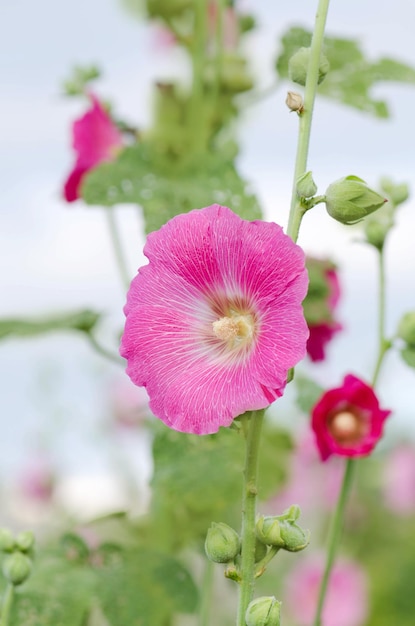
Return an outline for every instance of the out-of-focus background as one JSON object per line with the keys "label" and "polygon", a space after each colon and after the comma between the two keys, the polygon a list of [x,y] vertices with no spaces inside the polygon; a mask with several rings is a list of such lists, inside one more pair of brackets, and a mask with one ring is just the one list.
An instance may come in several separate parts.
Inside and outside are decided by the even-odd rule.
{"label": "out-of-focus background", "polygon": [[[151,112],[151,91],[153,80],[188,75],[187,61],[178,47],[167,50],[160,44],[157,29],[134,17],[117,0],[96,0],[64,2],[16,0],[2,5],[0,30],[2,97],[0,101],[0,167],[2,203],[0,237],[1,261],[1,312],[4,317],[90,307],[104,311],[109,324],[121,323],[125,294],[118,278],[103,212],[79,202],[69,206],[62,200],[62,186],[73,159],[70,144],[70,124],[83,110],[79,101],[62,98],[61,83],[73,64],[96,63],[103,69],[103,78],[96,86],[99,95],[114,102],[118,114],[140,126],[146,126]],[[12,339],[0,343],[0,373],[2,429],[0,440],[0,468],[4,485],[11,485],[24,464],[41,450],[50,457],[56,471],[66,476],[82,476],[82,485],[102,484],[95,497],[114,490],[107,451],[99,438],[103,421],[111,418],[108,402],[109,382],[123,375],[89,349],[82,338],[57,334],[25,341]],[[383,121],[320,98],[316,105],[309,163],[321,192],[336,178],[355,173],[374,186],[382,174],[413,185],[415,174],[413,111],[415,107],[415,88],[387,83],[376,88],[379,96],[389,101],[392,117]],[[338,316],[346,328],[331,347],[329,364],[317,366],[317,375],[324,385],[336,384],[347,370],[367,377],[374,360],[376,303],[375,254],[359,242],[359,229],[344,229],[328,218],[323,208],[316,208],[312,219],[304,219],[300,242],[310,254],[333,257],[340,267],[343,295]],[[286,224],[297,129],[296,117],[286,111],[284,86],[267,99],[247,109],[239,132],[242,145],[239,166],[261,199],[268,218]],[[359,39],[370,59],[387,55],[415,65],[413,34],[415,7],[409,0],[397,0],[393,6],[393,20],[388,4],[332,1],[327,28],[329,34]],[[258,87],[267,88],[274,80],[273,65],[280,35],[292,24],[312,28],[315,8],[311,2],[276,3],[270,0],[255,3],[244,0],[239,6],[256,14],[259,28],[246,38]],[[414,199],[399,210],[399,225],[388,244],[388,328],[394,328],[402,312],[414,307],[415,294],[413,234],[415,230]],[[381,396],[396,412],[387,430],[413,437],[415,431],[412,404],[413,374],[391,354],[382,377]],[[132,276],[143,260],[140,216],[135,206],[118,209]],[[146,476],[148,463],[135,461]],[[88,507],[90,487],[85,488],[87,501],[81,504]]]}

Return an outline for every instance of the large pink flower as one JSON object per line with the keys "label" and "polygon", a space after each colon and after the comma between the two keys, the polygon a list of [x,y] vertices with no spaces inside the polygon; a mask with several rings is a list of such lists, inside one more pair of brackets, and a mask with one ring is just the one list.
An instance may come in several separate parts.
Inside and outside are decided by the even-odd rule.
{"label": "large pink flower", "polygon": [[359,457],[368,455],[373,449],[383,434],[383,425],[386,418],[390,415],[391,411],[380,409],[379,402],[372,388],[353,375],[347,375],[341,387],[332,389],[324,393],[312,410],[312,425],[322,460],[326,460],[332,454],[349,457]]}
{"label": "large pink flower", "polygon": [[122,136],[114,123],[96,96],[91,94],[91,108],[80,118],[73,123],[72,133],[73,137],[73,147],[77,155],[75,164],[64,185],[64,197],[70,203],[80,198],[80,187],[85,174],[102,162],[114,159],[118,150],[122,147]]}
{"label": "large pink flower", "polygon": [[[340,559],[334,566],[330,577],[322,619],[323,626],[364,626],[368,615],[367,583],[365,574],[356,563]],[[288,576],[285,587],[284,603],[291,618],[295,623],[304,626],[312,626],[317,607],[318,595],[324,568],[324,561],[317,554],[301,560]]]}
{"label": "large pink flower", "polygon": [[216,432],[220,426],[228,426],[234,418],[248,410],[257,410],[267,406],[283,393],[288,370],[304,357],[308,332],[301,306],[307,287],[307,277],[302,250],[275,224],[258,221],[252,222],[243,220],[226,207],[214,205],[175,217],[159,230],[149,235],[144,251],[150,263],[140,269],[129,290],[125,312],[127,319],[120,352],[128,361],[127,372],[135,384],[146,387],[153,413],[171,427],[180,431],[204,434]]}

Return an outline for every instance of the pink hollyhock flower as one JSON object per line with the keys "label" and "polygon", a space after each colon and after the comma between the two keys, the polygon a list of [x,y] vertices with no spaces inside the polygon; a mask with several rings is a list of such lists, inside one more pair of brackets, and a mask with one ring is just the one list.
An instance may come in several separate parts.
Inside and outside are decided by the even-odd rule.
{"label": "pink hollyhock flower", "polygon": [[384,465],[383,484],[383,491],[386,504],[395,513],[403,515],[410,515],[415,513],[415,451],[413,447],[409,445],[403,444],[392,451]]}
{"label": "pink hollyhock flower", "polygon": [[149,414],[148,403],[148,397],[145,389],[140,389],[131,383],[128,378],[124,377],[123,379],[118,379],[112,382],[110,389],[112,411],[116,424],[123,427],[130,428],[137,427],[141,425]]}
{"label": "pink hollyhock flower", "polygon": [[383,433],[383,423],[392,411],[380,409],[378,400],[372,388],[353,375],[347,375],[341,387],[329,390],[322,396],[312,410],[312,425],[321,457],[323,461],[333,454],[349,457],[359,457],[368,455],[373,449]]}
{"label": "pink hollyhock flower", "polygon": [[[339,559],[332,569],[323,610],[322,623],[326,626],[363,626],[368,616],[367,581],[363,570],[355,563]],[[312,626],[317,607],[318,595],[324,568],[324,560],[317,556],[301,559],[288,576],[285,587],[284,604],[290,617],[293,622],[302,626]]]}
{"label": "pink hollyhock flower", "polygon": [[72,131],[73,139],[73,147],[77,155],[75,164],[64,185],[64,197],[70,203],[80,198],[80,189],[83,177],[89,171],[104,161],[110,161],[114,159],[118,151],[122,146],[122,136],[111,118],[95,95],[90,94],[91,108],[80,118],[73,123]]}
{"label": "pink hollyhock flower", "polygon": [[46,503],[50,501],[52,497],[55,482],[55,478],[50,464],[45,457],[37,453],[27,461],[29,462],[24,466],[19,477],[19,484],[20,490],[25,497],[30,500]]}
{"label": "pink hollyhock flower", "polygon": [[308,322],[310,334],[307,344],[307,352],[311,360],[315,362],[324,360],[326,356],[326,347],[337,333],[342,329],[342,325],[334,319],[334,313],[341,295],[340,285],[337,272],[335,266],[328,261],[312,258],[308,258],[307,265],[310,271],[310,291],[312,290],[313,284],[313,276],[315,271],[317,280],[323,279],[325,284],[325,293],[322,299],[319,293],[309,298],[313,301],[322,301],[324,315],[321,320],[313,320]]}
{"label": "pink hollyhock flower", "polygon": [[147,388],[151,410],[170,427],[180,431],[202,434],[214,433],[222,426],[229,426],[233,419],[247,411],[265,408],[284,392],[288,370],[304,357],[308,332],[301,306],[307,287],[307,277],[302,250],[275,224],[258,221],[250,222],[242,219],[226,207],[214,205],[175,217],[159,230],[149,235],[144,251],[150,263],[140,269],[130,288],[125,309],[126,323],[120,352],[128,361],[127,372],[134,383]]}
{"label": "pink hollyhock flower", "polygon": [[[223,44],[226,49],[233,49],[237,46],[239,35],[239,29],[238,16],[233,7],[226,7],[223,13]],[[216,1],[213,0],[208,3],[208,27],[209,37],[211,41],[214,41],[218,18],[218,7]]]}

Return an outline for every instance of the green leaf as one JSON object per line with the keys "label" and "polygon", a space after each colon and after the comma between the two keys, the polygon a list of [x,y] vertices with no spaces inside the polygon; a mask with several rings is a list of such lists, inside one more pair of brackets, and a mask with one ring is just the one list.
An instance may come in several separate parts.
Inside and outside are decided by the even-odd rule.
{"label": "green leaf", "polygon": [[[332,37],[324,37],[324,52],[330,64],[330,69],[325,79],[318,88],[320,94],[346,105],[379,117],[389,117],[389,112],[386,102],[374,99],[370,94],[374,86],[383,81],[391,81],[411,84],[415,84],[415,68],[393,59],[386,58],[373,62],[369,61],[365,56],[358,41]],[[282,50],[276,61],[276,69],[281,78],[288,79],[288,63],[293,54],[301,47],[310,47],[312,33],[300,27],[293,27],[284,34],[281,41],[282,45]]]}
{"label": "green leaf", "polygon": [[225,159],[220,154],[210,154],[188,160],[174,160],[156,152],[150,145],[142,143],[125,149],[114,162],[102,164],[88,175],[82,188],[82,197],[89,204],[108,206],[123,203],[135,203],[142,206],[148,232],[158,229],[167,221],[176,215],[216,203],[226,205],[243,218],[253,220],[261,217],[261,213],[257,200],[250,192],[246,183],[238,174],[232,162]]}
{"label": "green leaf", "polygon": [[401,355],[403,359],[408,366],[412,368],[415,368],[415,346],[408,346],[401,350]]}
{"label": "green leaf", "polygon": [[316,382],[302,374],[296,374],[294,381],[296,386],[297,395],[296,400],[297,405],[305,414],[309,415],[313,408],[324,392],[324,389]]}
{"label": "green leaf", "polygon": [[54,331],[79,331],[89,333],[96,325],[100,319],[100,314],[90,310],[82,310],[82,311],[71,313],[67,313],[51,317],[34,319],[6,318],[0,319],[0,340],[9,337],[22,337],[35,336]]}
{"label": "green leaf", "polygon": [[151,624],[162,624],[171,619],[174,613],[191,613],[195,611],[197,604],[197,590],[187,570],[174,558],[150,550],[138,549],[124,554],[116,561],[109,565],[104,566],[99,572],[99,600],[104,614],[112,626],[147,626]]}

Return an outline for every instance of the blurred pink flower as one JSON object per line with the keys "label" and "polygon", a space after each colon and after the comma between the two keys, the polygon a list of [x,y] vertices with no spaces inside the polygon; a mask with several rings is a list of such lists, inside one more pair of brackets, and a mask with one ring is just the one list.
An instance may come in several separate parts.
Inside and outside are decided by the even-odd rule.
{"label": "blurred pink flower", "polygon": [[376,445],[383,433],[384,420],[390,415],[391,411],[381,409],[374,391],[371,387],[353,375],[346,375],[342,387],[331,389],[324,393],[312,410],[312,427],[314,431],[318,448],[323,462],[332,454],[349,457],[359,457],[368,455]]}
{"label": "blurred pink flower", "polygon": [[30,500],[46,503],[51,500],[55,481],[55,477],[50,464],[46,457],[41,455],[39,452],[30,457],[22,469],[18,481],[18,486],[23,496]]}
{"label": "blurred pink flower", "polygon": [[[333,568],[329,582],[323,613],[322,623],[326,626],[363,626],[368,616],[367,582],[364,572],[356,563],[339,559]],[[294,569],[288,575],[285,586],[284,605],[292,621],[300,626],[312,626],[316,610],[320,584],[324,568],[324,560],[318,556],[308,556],[298,562]]]}
{"label": "blurred pink flower", "polygon": [[288,370],[304,357],[308,332],[301,305],[308,284],[303,251],[274,223],[243,220],[226,207],[214,205],[174,217],[157,232],[150,233],[144,251],[150,263],[140,269],[129,290],[125,309],[126,323],[120,352],[128,361],[127,372],[134,383],[147,388],[151,410],[170,427],[180,431],[204,434],[216,432],[220,426],[229,426],[233,419],[247,411],[264,408],[281,396],[285,388]]}
{"label": "blurred pink flower", "polygon": [[139,426],[145,419],[149,413],[148,396],[145,389],[133,385],[129,379],[125,377],[114,381],[110,384],[110,397],[112,408],[112,412],[115,419],[115,423],[123,427],[131,428]]}
{"label": "blurred pink flower", "polygon": [[[312,267],[322,273],[325,280],[328,292],[325,298],[325,305],[328,310],[328,317],[319,322],[313,321],[308,324],[309,328],[310,334],[307,344],[307,352],[311,360],[315,362],[324,360],[326,356],[326,347],[337,333],[343,328],[341,324],[334,319],[334,314],[341,294],[340,285],[336,268],[327,261],[310,258],[307,261],[307,267]],[[313,280],[313,273],[311,270],[310,275],[311,285]]]}
{"label": "blurred pink flower", "polygon": [[[239,35],[239,27],[238,16],[234,8],[230,7],[225,7],[223,14],[223,48],[232,50],[237,46]],[[208,5],[208,29],[209,37],[212,42],[215,40],[215,35],[217,26],[218,14],[218,8],[216,0],[211,0]]]}
{"label": "blurred pink flower", "polygon": [[72,202],[80,198],[80,189],[84,175],[102,162],[113,160],[122,145],[122,135],[96,96],[90,94],[91,108],[80,118],[74,121],[72,129],[73,147],[77,155],[75,164],[64,185],[64,196],[67,202]]}
{"label": "blurred pink flower", "polygon": [[411,446],[406,444],[402,444],[390,453],[383,467],[383,491],[386,505],[396,513],[403,515],[410,515],[415,513],[415,449]]}

